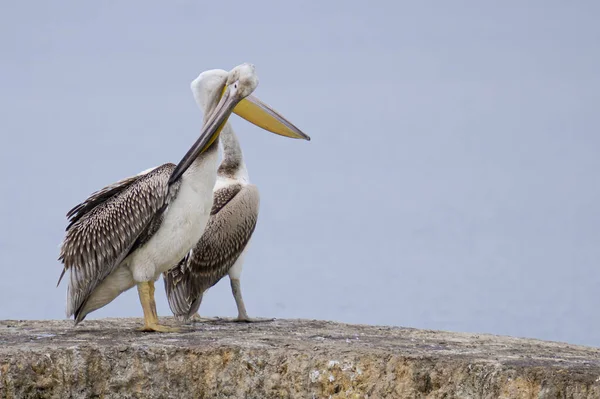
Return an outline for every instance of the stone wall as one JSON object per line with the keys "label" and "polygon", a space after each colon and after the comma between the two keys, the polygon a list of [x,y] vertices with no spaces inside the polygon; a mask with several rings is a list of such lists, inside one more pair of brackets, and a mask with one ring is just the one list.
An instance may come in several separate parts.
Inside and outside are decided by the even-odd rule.
{"label": "stone wall", "polygon": [[[343,324],[322,321],[288,320],[243,324],[224,321],[211,321],[183,327],[181,332],[168,334],[144,333],[135,330],[141,323],[141,319],[105,319],[85,322],[74,328],[70,321],[0,321],[0,398],[369,398],[600,398],[600,349],[558,343],[496,336]],[[174,324],[173,319],[165,319],[168,324]]]}

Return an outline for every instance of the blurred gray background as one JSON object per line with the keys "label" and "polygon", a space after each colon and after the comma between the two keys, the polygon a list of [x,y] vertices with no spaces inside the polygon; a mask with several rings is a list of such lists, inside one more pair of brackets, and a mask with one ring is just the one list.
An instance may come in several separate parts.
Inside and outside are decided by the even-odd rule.
{"label": "blurred gray background", "polygon": [[[3,2],[0,11],[0,123],[1,141],[0,318],[29,319],[64,318],[66,284],[55,287],[62,266],[56,260],[66,225],[65,212],[99,188],[158,164],[178,161],[197,137],[203,120],[188,85],[203,69],[230,68],[242,62],[255,63],[261,82],[256,94],[313,137],[310,143],[275,137],[234,116],[231,121],[241,139],[252,182],[260,187],[262,198],[260,219],[244,270],[242,286],[250,316],[328,319],[349,322],[525,336],[600,346],[600,130],[600,23],[600,3],[593,1],[504,1],[492,5],[474,1],[435,2],[317,1],[286,2],[260,1],[246,2],[76,2]],[[201,315],[236,316],[236,310],[226,278],[205,297]],[[142,316],[135,288],[89,317]],[[157,297],[160,315],[170,315],[160,280]]]}

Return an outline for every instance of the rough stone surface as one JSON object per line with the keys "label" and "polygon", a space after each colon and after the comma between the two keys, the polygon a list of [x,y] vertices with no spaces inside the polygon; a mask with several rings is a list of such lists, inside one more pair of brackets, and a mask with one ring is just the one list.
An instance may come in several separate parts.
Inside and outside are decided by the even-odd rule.
{"label": "rough stone surface", "polygon": [[[219,321],[206,322],[184,327],[180,333],[163,334],[138,332],[134,329],[142,324],[140,319],[105,319],[85,322],[75,328],[70,321],[0,321],[0,398],[369,398],[600,398],[600,349],[551,342],[495,336],[345,324],[321,321],[287,320],[247,324]],[[168,324],[176,324],[172,319],[165,319]]]}

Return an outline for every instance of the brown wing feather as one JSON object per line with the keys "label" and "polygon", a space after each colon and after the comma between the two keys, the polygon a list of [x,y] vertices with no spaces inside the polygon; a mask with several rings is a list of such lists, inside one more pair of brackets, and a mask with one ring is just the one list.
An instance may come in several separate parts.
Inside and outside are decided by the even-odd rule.
{"label": "brown wing feather", "polygon": [[253,185],[233,185],[215,191],[212,213],[207,225],[205,232],[198,243],[178,265],[164,274],[165,287],[170,307],[175,316],[187,318],[198,310],[194,308],[194,304],[200,298],[204,291],[214,285],[226,275],[248,243],[256,226],[259,208],[259,195],[257,187]]}
{"label": "brown wing feather", "polygon": [[163,273],[163,278],[167,297],[170,308],[176,318],[182,319],[186,319],[191,307],[187,285],[183,283],[187,263],[193,251],[193,248],[177,265],[168,271]]}
{"label": "brown wing feather", "polygon": [[87,213],[98,205],[117,194],[121,192],[133,183],[138,180],[139,176],[133,176],[121,180],[93,193],[82,203],[76,206],[67,213],[67,217],[69,218],[69,223],[66,229],[67,232],[73,225],[76,222]]}
{"label": "brown wing feather", "polygon": [[168,181],[174,168],[174,164],[164,164],[146,174],[122,180],[95,193],[82,203],[69,212],[70,222],[65,239],[62,245],[59,258],[64,264],[63,275],[66,270],[70,270],[67,305],[68,318],[75,313],[76,320],[82,306],[93,291],[122,261],[134,248],[136,243],[156,218],[162,218],[162,211],[174,196],[178,187],[169,188]]}

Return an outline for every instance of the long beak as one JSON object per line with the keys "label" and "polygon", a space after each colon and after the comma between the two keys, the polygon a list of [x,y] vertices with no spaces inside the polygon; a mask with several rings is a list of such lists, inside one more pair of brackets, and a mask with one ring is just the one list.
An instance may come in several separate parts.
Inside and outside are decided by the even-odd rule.
{"label": "long beak", "polygon": [[177,165],[170,177],[169,184],[171,184],[180,178],[191,165],[198,155],[206,151],[217,138],[235,107],[242,99],[237,93],[231,90],[230,86],[227,86],[219,102],[204,125],[201,133],[198,139]]}
{"label": "long beak", "polygon": [[279,135],[291,138],[298,139],[310,140],[310,137],[304,133],[271,107],[261,101],[253,95],[249,95],[238,103],[233,110],[234,113],[263,129]]}

